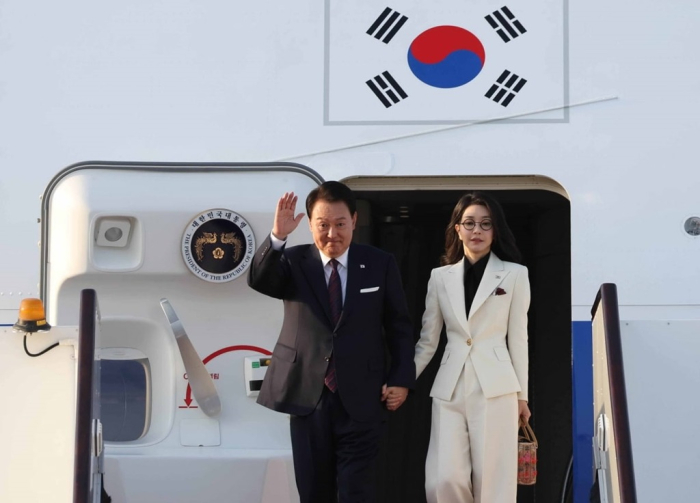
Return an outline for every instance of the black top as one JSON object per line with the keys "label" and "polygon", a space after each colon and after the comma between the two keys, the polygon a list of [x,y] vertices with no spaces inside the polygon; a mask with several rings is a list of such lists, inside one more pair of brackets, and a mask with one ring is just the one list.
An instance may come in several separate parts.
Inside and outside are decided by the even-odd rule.
{"label": "black top", "polygon": [[464,263],[464,279],[465,301],[465,306],[467,318],[469,317],[469,314],[474,297],[477,291],[490,256],[490,252],[483,257],[473,264],[471,264],[465,256]]}

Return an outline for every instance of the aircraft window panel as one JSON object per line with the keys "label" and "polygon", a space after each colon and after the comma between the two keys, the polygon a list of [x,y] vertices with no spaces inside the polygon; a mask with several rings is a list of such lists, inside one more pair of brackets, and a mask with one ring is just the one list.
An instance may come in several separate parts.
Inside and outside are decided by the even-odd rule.
{"label": "aircraft window panel", "polygon": [[118,442],[127,442],[136,440],[144,436],[148,430],[151,406],[150,393],[150,367],[147,358],[137,359],[101,360],[101,418],[103,426],[103,433],[105,441]]}

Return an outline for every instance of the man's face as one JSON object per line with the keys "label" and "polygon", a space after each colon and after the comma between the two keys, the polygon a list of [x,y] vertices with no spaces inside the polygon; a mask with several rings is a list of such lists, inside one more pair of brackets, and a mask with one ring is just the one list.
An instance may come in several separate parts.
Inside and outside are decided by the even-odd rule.
{"label": "man's face", "polygon": [[330,202],[318,199],[313,208],[309,222],[315,245],[327,256],[331,258],[336,258],[342,255],[350,246],[354,229],[356,224],[357,214],[351,215],[347,205],[343,202]]}

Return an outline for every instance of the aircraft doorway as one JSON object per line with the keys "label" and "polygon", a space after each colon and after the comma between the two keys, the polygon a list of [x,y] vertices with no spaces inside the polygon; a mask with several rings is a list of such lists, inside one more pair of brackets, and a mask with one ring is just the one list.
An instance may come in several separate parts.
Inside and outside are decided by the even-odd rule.
{"label": "aircraft doorway", "polygon": [[[518,486],[518,503],[559,502],[572,447],[571,325],[570,204],[561,186],[548,179],[537,177],[462,177],[422,178],[360,178],[344,180],[358,195],[359,220],[355,235],[355,241],[371,244],[394,254],[399,262],[417,340],[419,333],[430,270],[437,266],[444,246],[444,232],[455,202],[468,190],[483,190],[495,197],[502,205],[529,272],[532,296],[529,314],[530,398],[531,422],[539,440],[538,459],[538,478],[536,486]],[[378,471],[378,501],[389,503],[424,503],[424,464],[429,440],[431,405],[429,394],[445,343],[444,330],[438,352],[417,383],[417,388],[405,405],[390,417],[386,439],[380,453]]]}

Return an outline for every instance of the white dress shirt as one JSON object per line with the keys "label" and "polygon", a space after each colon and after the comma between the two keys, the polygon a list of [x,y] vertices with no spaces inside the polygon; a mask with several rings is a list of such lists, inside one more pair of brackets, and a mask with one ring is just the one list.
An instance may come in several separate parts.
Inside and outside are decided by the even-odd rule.
{"label": "white dress shirt", "polygon": [[[348,270],[348,249],[340,256],[336,258],[339,264],[337,268],[340,277],[342,294],[344,303],[346,296],[346,290]],[[318,249],[323,266],[326,283],[328,285],[331,273],[333,269],[331,263],[330,265],[331,258],[326,256],[326,255]],[[276,237],[271,232],[270,236],[272,245],[272,248],[278,251],[283,249],[286,244],[286,240],[282,240]]]}

